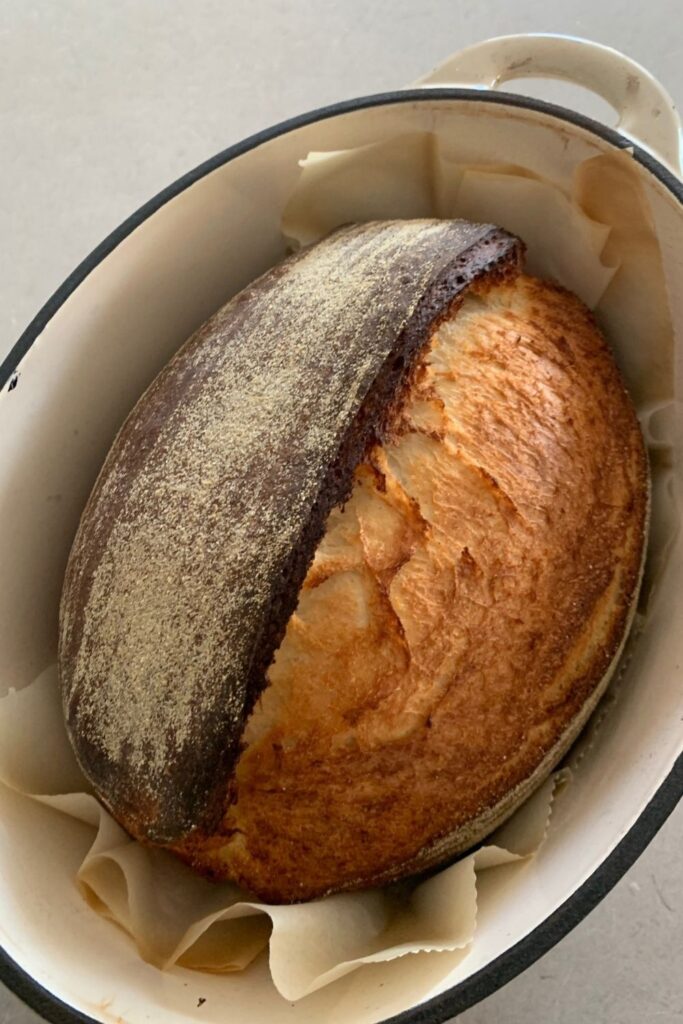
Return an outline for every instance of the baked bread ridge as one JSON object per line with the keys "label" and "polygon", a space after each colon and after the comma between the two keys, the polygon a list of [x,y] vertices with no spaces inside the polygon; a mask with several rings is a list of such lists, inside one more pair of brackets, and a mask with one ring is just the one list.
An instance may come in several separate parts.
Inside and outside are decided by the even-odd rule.
{"label": "baked bread ridge", "polygon": [[473,286],[454,316],[440,324],[424,352],[393,429],[356,470],[353,492],[343,508],[332,511],[264,691],[245,727],[243,750],[235,772],[235,793],[220,829],[191,836],[175,850],[199,871],[215,877],[230,877],[268,902],[289,902],[391,881],[430,868],[476,843],[506,818],[540,784],[580,731],[609,682],[634,614],[645,548],[649,494],[646,456],[634,409],[594,318],[578,299],[554,285],[521,276],[498,284]]}
{"label": "baked bread ridge", "polygon": [[330,510],[347,497],[356,464],[381,435],[410,377],[415,356],[432,331],[473,281],[519,273],[521,242],[500,229],[464,221],[373,222],[345,228],[273,268],[229,302],[188,341],[141,398],[114,441],[83,514],[69,560],[60,609],[59,668],[67,728],[79,762],[106,806],[133,836],[157,843],[173,843],[200,827],[210,829],[223,813],[245,719],[265,684],[265,672],[279,644]]}

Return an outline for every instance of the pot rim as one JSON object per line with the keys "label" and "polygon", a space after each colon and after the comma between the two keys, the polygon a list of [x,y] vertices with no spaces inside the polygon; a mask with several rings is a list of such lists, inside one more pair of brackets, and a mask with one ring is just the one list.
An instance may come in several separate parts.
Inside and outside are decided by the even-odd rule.
{"label": "pot rim", "polygon": [[[38,312],[0,365],[0,391],[4,388],[35,341],[68,298],[88,276],[125,238],[168,202],[213,171],[245,153],[292,130],[342,114],[382,106],[436,100],[474,101],[530,110],[546,114],[590,132],[616,148],[631,150],[634,160],[657,178],[683,207],[683,182],[656,158],[625,135],[582,114],[545,101],[492,90],[431,86],[396,90],[343,101],[298,115],[254,134],[211,157],[170,184],[123,221],[72,272]],[[683,795],[683,753],[621,841],[572,895],[528,934],[480,970],[453,987],[419,1005],[386,1019],[382,1024],[441,1024],[492,994],[544,955],[598,905],[647,847]],[[22,969],[0,945],[0,981],[50,1024],[96,1024],[100,1023],[60,1000]]]}

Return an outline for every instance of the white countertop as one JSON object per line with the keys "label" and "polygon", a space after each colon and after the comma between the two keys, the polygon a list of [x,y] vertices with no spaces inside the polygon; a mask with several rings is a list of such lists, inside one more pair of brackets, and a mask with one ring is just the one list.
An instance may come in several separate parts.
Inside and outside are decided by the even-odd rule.
{"label": "white countertop", "polygon": [[[678,100],[683,102],[683,35],[680,0],[564,0],[561,5],[538,0],[324,0],[315,4],[297,0],[71,0],[0,0],[0,361],[37,310],[74,267],[114,227],[144,201],[197,163],[245,136],[282,119],[337,100],[398,87],[419,76],[452,51],[489,36],[526,31],[554,31],[586,36],[619,48],[649,68]],[[680,854],[683,843],[683,805],[671,817],[643,856],[598,908],[558,946],[512,983],[458,1018],[465,1024],[670,1024],[683,1020],[683,877]],[[0,988],[0,1024],[30,1024],[39,1018]],[[555,85],[534,94],[572,103],[570,91]],[[605,108],[583,97],[584,111],[597,115]]]}

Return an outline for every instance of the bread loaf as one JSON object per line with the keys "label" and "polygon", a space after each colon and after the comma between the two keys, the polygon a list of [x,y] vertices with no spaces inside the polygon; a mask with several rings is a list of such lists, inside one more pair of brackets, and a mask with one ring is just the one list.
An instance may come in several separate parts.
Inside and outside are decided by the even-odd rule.
{"label": "bread loaf", "polygon": [[262,898],[286,902],[386,881],[433,866],[484,837],[538,785],[569,746],[603,690],[628,627],[639,583],[647,516],[647,467],[636,417],[610,353],[589,312],[570,293],[521,274],[522,244],[499,229],[457,221],[403,221],[351,226],[278,265],[231,301],[189,340],[143,396],[116,439],[85,510],[68,564],[60,616],[60,674],[67,726],[80,763],[112,814],[137,838],[167,847],[208,876],[234,879]]}

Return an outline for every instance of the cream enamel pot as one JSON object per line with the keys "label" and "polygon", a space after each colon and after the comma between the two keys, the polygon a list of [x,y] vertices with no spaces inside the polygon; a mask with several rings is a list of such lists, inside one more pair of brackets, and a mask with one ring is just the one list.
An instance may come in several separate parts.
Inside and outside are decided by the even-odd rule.
{"label": "cream enamel pot", "polygon": [[[680,180],[680,125],[669,96],[648,72],[614,50],[581,40],[549,36],[515,36],[486,42],[454,56],[415,87],[335,104],[270,128],[222,152],[165,189],[122,224],[70,276],[34,319],[0,368],[0,494],[0,562],[3,580],[0,650],[3,684],[21,687],[54,659],[56,610],[64,566],[79,515],[112,437],[140,393],[187,335],[231,295],[284,254],[279,217],[299,173],[297,161],[313,151],[355,147],[412,131],[437,130],[455,137],[464,162],[513,161],[544,174],[551,165],[568,170],[589,156],[627,149],[651,209],[668,284],[670,311],[676,337],[683,338],[683,289],[678,268],[683,264],[683,185]],[[675,805],[683,790],[682,581],[683,551],[680,543],[671,547],[648,622],[599,737],[561,806],[544,850],[501,895],[496,913],[480,920],[473,950],[418,1005],[395,1006],[389,1019],[379,993],[372,1020],[440,1023],[486,996],[541,956],[593,908],[641,853]],[[0,789],[0,906],[1,979],[50,1022],[181,1022],[198,1017],[197,992],[210,995],[200,1014],[203,1020],[314,1022],[316,1016],[307,999],[292,1006],[259,990],[259,971],[237,976],[195,976],[177,969],[164,975],[141,961],[125,938],[86,907],[73,886],[74,852],[58,824],[48,837],[8,790]],[[556,77],[585,84],[613,104],[621,118],[617,129],[607,128],[570,110],[498,91],[503,82],[526,75]],[[675,477],[680,494],[683,439],[680,414],[683,378],[679,348],[671,415],[678,416]]]}

